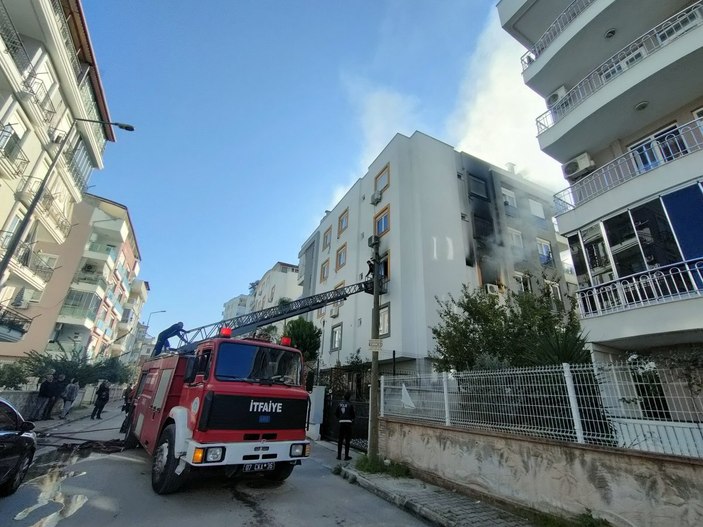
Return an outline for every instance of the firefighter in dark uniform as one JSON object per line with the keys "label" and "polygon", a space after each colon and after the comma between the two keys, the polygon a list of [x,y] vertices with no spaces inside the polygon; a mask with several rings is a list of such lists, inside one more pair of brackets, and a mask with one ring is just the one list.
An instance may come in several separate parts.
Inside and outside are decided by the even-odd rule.
{"label": "firefighter in dark uniform", "polygon": [[350,444],[352,436],[352,429],[355,416],[355,411],[353,406],[350,402],[351,392],[347,391],[344,396],[344,400],[339,403],[335,411],[335,415],[339,423],[339,429],[337,451],[337,459],[341,460],[342,445],[344,444],[345,452],[345,460],[349,460],[353,459],[349,455]]}

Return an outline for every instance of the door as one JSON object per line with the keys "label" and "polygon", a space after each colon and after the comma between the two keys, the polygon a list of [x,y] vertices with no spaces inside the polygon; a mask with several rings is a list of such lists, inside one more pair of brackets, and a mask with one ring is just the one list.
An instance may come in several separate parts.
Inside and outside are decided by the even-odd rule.
{"label": "door", "polygon": [[23,441],[19,429],[20,422],[16,413],[11,407],[0,401],[0,483],[4,482],[8,475],[17,464],[23,449]]}
{"label": "door", "polygon": [[[174,369],[157,370],[158,380],[155,385],[155,390],[147,394],[145,389],[145,396],[140,403],[140,410],[136,426],[142,429],[139,435],[140,441],[147,451],[147,452],[152,453],[160,432],[161,423],[164,421],[163,409],[173,376]],[[138,419],[144,419],[141,424]]]}

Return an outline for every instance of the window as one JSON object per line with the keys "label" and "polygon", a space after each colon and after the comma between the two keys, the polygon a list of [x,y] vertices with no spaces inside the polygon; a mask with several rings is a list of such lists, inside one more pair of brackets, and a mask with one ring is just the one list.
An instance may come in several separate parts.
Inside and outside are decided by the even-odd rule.
{"label": "window", "polygon": [[345,266],[346,262],[347,250],[347,245],[346,243],[337,250],[336,257],[336,271],[340,270],[341,268]]}
{"label": "window", "polygon": [[321,318],[325,316],[325,311],[326,313],[325,307],[323,307],[317,310],[317,318]]}
{"label": "window", "polygon": [[348,225],[349,216],[348,209],[347,209],[339,216],[338,223],[338,232],[337,237],[339,238],[340,235],[347,229]]}
{"label": "window", "polygon": [[323,237],[323,244],[322,248],[323,250],[328,249],[330,248],[331,242],[332,227],[331,226],[324,232]]}
{"label": "window", "polygon": [[531,281],[529,276],[521,273],[515,273],[514,278],[518,285],[518,290],[521,292],[528,292],[526,293],[532,292],[532,288]]}
{"label": "window", "polygon": [[470,175],[469,179],[470,183],[470,194],[486,199],[488,198],[488,195],[486,183],[483,179]]}
{"label": "window", "polygon": [[637,170],[642,172],[651,170],[661,164],[669,161],[688,153],[685,143],[676,125],[672,125],[664,129],[629,146],[629,149],[632,154]]}
{"label": "window", "polygon": [[528,199],[529,203],[530,211],[532,215],[545,220],[545,216],[543,204],[533,199]]}
{"label": "window", "polygon": [[537,246],[539,257],[540,263],[543,265],[554,265],[550,242],[537,238]]}
{"label": "window", "polygon": [[376,176],[374,184],[374,190],[378,192],[384,191],[389,185],[389,180],[390,172],[389,165],[386,165],[382,171]]}
{"label": "window", "polygon": [[671,23],[666,25],[657,35],[660,42],[664,43],[668,41],[672,38],[694,27],[696,22],[700,15],[699,14],[698,9],[690,10],[685,16],[679,16]]}
{"label": "window", "polygon": [[322,263],[320,273],[320,282],[322,282],[326,281],[329,276],[329,258]]}
{"label": "window", "polygon": [[330,351],[336,351],[341,349],[342,345],[342,325],[341,323],[332,327],[331,336]]}
{"label": "window", "polygon": [[386,304],[381,306],[379,312],[380,319],[379,320],[379,336],[382,338],[390,336],[390,304]]}
{"label": "window", "polygon": [[516,196],[513,191],[502,187],[501,191],[504,204],[507,207],[511,207],[516,208],[517,206]]}
{"label": "window", "polygon": [[0,431],[16,431],[19,425],[17,415],[9,406],[3,403],[0,403]]}
{"label": "window", "polygon": [[385,255],[381,256],[380,264],[378,268],[379,276],[385,279],[390,279],[390,256],[388,251]]}
{"label": "window", "polygon": [[390,227],[390,211],[388,205],[376,215],[374,223],[375,225],[375,235],[382,236],[389,231]]}
{"label": "window", "polygon": [[703,118],[703,108],[699,108],[701,109],[698,109],[693,112],[694,118],[699,119]]}
{"label": "window", "polygon": [[640,47],[628,50],[623,58],[617,62],[606,67],[601,73],[602,82],[607,82],[629,68],[637,63],[646,56],[646,49],[641,45]]}
{"label": "window", "polygon": [[512,228],[508,228],[508,236],[510,245],[512,248],[523,249],[523,241],[521,232]]}
{"label": "window", "polygon": [[269,296],[269,302],[273,302],[274,297],[275,293],[275,285],[271,288]]}

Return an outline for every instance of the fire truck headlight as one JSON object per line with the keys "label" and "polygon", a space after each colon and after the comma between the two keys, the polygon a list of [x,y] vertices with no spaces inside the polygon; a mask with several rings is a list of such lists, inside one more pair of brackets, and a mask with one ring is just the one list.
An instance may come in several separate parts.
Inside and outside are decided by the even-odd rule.
{"label": "fire truck headlight", "polygon": [[206,453],[206,457],[205,462],[217,462],[222,461],[224,454],[224,447],[213,447],[207,449]]}
{"label": "fire truck headlight", "polygon": [[303,457],[305,450],[305,444],[293,444],[290,449],[290,456],[293,457]]}

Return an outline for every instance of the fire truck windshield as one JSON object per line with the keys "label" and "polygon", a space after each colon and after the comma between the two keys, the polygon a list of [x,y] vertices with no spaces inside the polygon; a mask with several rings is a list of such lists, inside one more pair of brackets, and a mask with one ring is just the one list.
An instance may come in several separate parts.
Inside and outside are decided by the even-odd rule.
{"label": "fire truck windshield", "polygon": [[215,370],[215,377],[222,381],[237,381],[270,383],[292,385],[300,385],[302,366],[301,355],[298,353],[269,347],[228,342],[222,342],[218,349]]}

